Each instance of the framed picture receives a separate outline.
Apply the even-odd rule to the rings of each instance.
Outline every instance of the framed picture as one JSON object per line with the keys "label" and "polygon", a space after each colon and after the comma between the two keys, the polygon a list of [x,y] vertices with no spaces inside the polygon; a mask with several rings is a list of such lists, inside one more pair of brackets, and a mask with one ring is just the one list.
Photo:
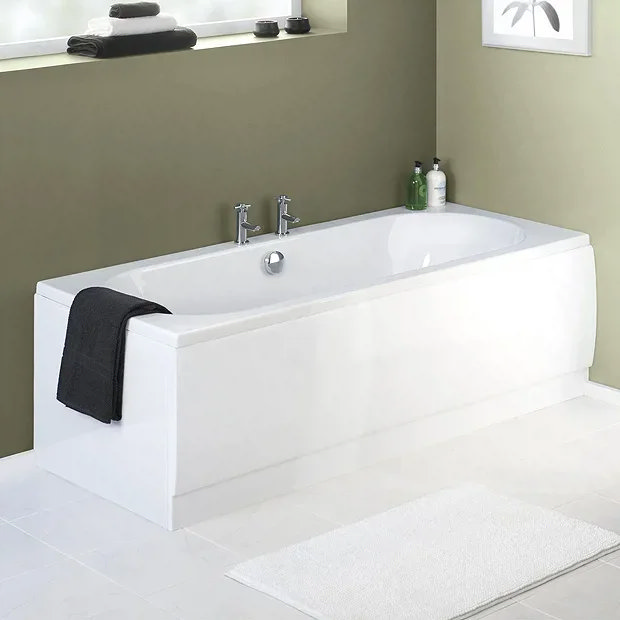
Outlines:
{"label": "framed picture", "polygon": [[591,0],[482,0],[483,22],[483,45],[488,46],[587,56],[591,55]]}

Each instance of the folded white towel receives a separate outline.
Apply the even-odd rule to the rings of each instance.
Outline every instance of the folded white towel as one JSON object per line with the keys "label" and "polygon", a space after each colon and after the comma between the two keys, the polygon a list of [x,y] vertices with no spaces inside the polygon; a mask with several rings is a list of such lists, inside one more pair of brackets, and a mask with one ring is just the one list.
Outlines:
{"label": "folded white towel", "polygon": [[88,23],[87,35],[104,36],[122,36],[153,33],[171,31],[175,29],[178,24],[176,19],[172,15],[164,14],[160,14],[156,16],[142,17],[127,19],[105,17],[92,19]]}

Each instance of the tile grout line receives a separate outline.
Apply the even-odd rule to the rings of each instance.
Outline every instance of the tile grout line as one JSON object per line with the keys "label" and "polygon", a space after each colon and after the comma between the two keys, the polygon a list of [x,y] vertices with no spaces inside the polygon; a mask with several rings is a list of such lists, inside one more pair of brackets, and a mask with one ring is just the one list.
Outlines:
{"label": "tile grout line", "polygon": [[120,583],[101,572],[85,564],[76,558],[68,555],[73,562],[86,569],[90,572],[102,578],[115,585],[126,592],[142,600],[148,607],[153,608],[166,613],[177,620],[182,620],[181,617],[174,613],[157,605],[150,601],[144,596],[128,587]]}
{"label": "tile grout line", "polygon": [[620,552],[620,550],[616,550],[618,551],[609,554],[599,559],[600,562],[606,565],[617,569],[620,570],[620,566],[609,561],[605,559],[617,554]]}
{"label": "tile grout line", "polygon": [[556,616],[550,614],[540,609],[526,603],[527,599],[525,599],[519,602],[523,605],[523,606],[527,608],[538,612],[551,619],[556,620],[562,620],[562,619]]}
{"label": "tile grout line", "polygon": [[88,497],[81,497],[83,498],[75,499],[53,506],[51,506],[21,515],[12,519],[4,519],[7,523],[12,524],[22,519],[25,519],[42,513],[54,511],[61,509],[64,509],[75,504],[92,499]]}
{"label": "tile grout line", "polygon": [[512,598],[506,599],[500,603],[486,609],[485,611],[481,612],[483,614],[479,620],[484,620],[490,618],[494,615],[507,609],[511,607],[515,607],[521,601],[520,597],[523,595],[517,595]]}
{"label": "tile grout line", "polygon": [[203,535],[188,528],[183,528],[183,531],[188,533],[221,549],[237,555],[242,555],[236,551],[214,540]]}
{"label": "tile grout line", "polygon": [[[620,426],[620,421],[608,424],[585,431],[581,434],[579,436],[557,442],[551,442],[556,446],[563,446],[580,440],[602,431]],[[524,419],[530,416],[534,416],[540,411],[551,407],[546,407],[545,408],[524,414],[508,420],[496,423],[478,430],[484,430],[484,428],[489,428],[498,427],[507,422]],[[617,410],[620,418],[620,406],[610,404],[585,396],[598,403],[603,404],[613,409]],[[550,406],[553,407],[558,407],[577,399],[582,398],[584,396],[566,401]],[[474,434],[479,431],[474,431],[470,434]]]}
{"label": "tile grout line", "polygon": [[[600,489],[594,490],[581,494],[577,499],[573,499],[569,501],[557,505],[552,508],[552,510],[561,511],[561,509],[569,505],[583,500],[589,497],[596,497],[610,502],[619,506],[620,508],[620,501],[607,496],[602,493]],[[619,535],[620,535],[620,532],[614,532]],[[598,527],[603,527],[599,525]]]}
{"label": "tile grout line", "polygon": [[60,560],[57,562],[53,562],[40,567],[28,569],[10,576],[0,579],[0,586],[5,583],[11,580],[31,573],[37,570],[44,568],[48,568],[64,560]]}
{"label": "tile grout line", "polygon": [[[578,437],[568,440],[560,442],[555,445],[562,446],[576,442],[601,432],[602,431],[613,429],[620,426],[620,421],[612,424],[601,427],[587,431]],[[619,411],[620,415],[620,407],[616,407]]]}
{"label": "tile grout line", "polygon": [[594,495],[598,496],[598,497],[606,500],[612,502],[612,503],[618,505],[620,508],[620,501],[617,500],[613,498],[607,496],[603,494],[601,490],[597,490],[592,493]]}
{"label": "tile grout line", "polygon": [[[9,527],[13,528],[38,543],[41,544],[59,554],[63,560],[72,560],[72,558],[59,549],[42,540],[41,540],[10,522],[5,522]],[[57,560],[41,566],[25,570],[16,574],[0,580],[0,584],[16,577],[30,573],[43,568],[47,568],[61,562],[61,560]]]}
{"label": "tile grout line", "polygon": [[[188,532],[197,537],[212,544],[217,547],[229,552],[240,556],[245,559],[249,558],[245,555],[217,541],[191,529],[192,528],[197,526],[189,526],[181,530]],[[301,509],[304,513],[322,521],[331,526],[335,529],[339,529],[350,524],[347,523],[342,523],[332,519],[328,519],[306,508],[303,503],[293,502],[293,505],[297,508]],[[267,500],[265,502],[261,502],[247,507],[245,509],[259,506],[271,500]],[[283,495],[272,499],[281,499],[287,497],[287,495]],[[229,515],[223,515],[218,518],[224,518]],[[321,535],[320,533],[310,537],[310,538]],[[232,514],[239,511],[235,511],[228,514]],[[283,547],[290,546],[288,545],[283,545]]]}
{"label": "tile grout line", "polygon": [[620,566],[619,566],[608,561],[602,560],[599,561],[607,566],[620,570]]}
{"label": "tile grout line", "polygon": [[[554,441],[550,441],[547,448],[551,447],[555,448],[564,447],[590,437],[603,431],[618,427],[620,427],[620,421],[612,424],[607,424],[584,432],[576,436],[558,442]],[[534,415],[538,412],[536,411],[521,416],[493,424],[483,428],[474,430],[469,433],[432,445],[437,448],[451,441],[474,436],[479,432],[495,427],[499,427],[507,422],[518,420],[523,417]],[[529,457],[525,456],[521,456],[518,461],[522,462],[527,461]],[[395,460],[400,460],[418,452],[416,451]],[[620,415],[620,407],[613,407],[617,409]],[[372,469],[373,466],[362,469]],[[395,459],[386,459],[390,461]],[[563,403],[557,404],[562,406]]]}
{"label": "tile grout line", "polygon": [[[60,554],[63,558],[84,568],[89,572],[96,575],[113,584],[128,593],[142,600],[148,607],[152,607],[160,611],[167,613],[178,620],[182,620],[178,615],[171,612],[156,605],[137,592],[113,579],[97,570],[85,564],[73,555],[69,554],[41,539],[40,539],[12,523],[7,523],[27,536]],[[8,578],[9,579],[51,566],[60,562],[53,562],[45,566],[28,570]],[[8,580],[4,579],[1,583]]]}

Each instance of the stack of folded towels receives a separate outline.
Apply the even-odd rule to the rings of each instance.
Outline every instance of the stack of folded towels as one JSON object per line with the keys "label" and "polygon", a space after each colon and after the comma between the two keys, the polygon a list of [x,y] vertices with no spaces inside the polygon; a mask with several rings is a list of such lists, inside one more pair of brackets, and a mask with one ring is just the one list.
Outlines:
{"label": "stack of folded towels", "polygon": [[160,14],[160,6],[153,2],[139,2],[124,4],[116,4],[111,7],[109,17],[98,18],[89,21],[87,34],[79,36],[72,36],[68,42],[67,53],[97,58],[108,58],[188,49],[194,46],[197,40],[196,34],[191,29],[178,27],[177,21],[172,15]]}

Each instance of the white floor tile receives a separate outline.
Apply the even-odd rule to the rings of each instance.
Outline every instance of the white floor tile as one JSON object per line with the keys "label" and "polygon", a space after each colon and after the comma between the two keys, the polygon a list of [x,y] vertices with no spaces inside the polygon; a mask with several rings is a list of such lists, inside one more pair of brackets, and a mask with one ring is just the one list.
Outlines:
{"label": "white floor tile", "polygon": [[22,475],[26,472],[30,472],[34,470],[36,466],[35,461],[35,454],[33,450],[24,452],[5,457],[0,459],[0,485],[7,480],[13,480]]}
{"label": "white floor tile", "polygon": [[620,424],[620,408],[597,402],[584,396],[482,429],[466,437],[453,440],[462,450],[467,444],[478,451],[477,458],[489,465],[489,454],[493,460],[498,457],[503,461],[535,457],[547,453],[562,453],[561,446],[567,443],[588,439],[603,429],[609,429]]}
{"label": "white floor tile", "polygon": [[0,583],[0,617],[6,620],[32,620],[36,619],[55,620],[75,620],[96,618],[100,620],[173,620],[174,616],[154,606],[121,588],[117,585],[70,560],[66,560],[48,567],[29,572]]}
{"label": "white floor tile", "polygon": [[[57,507],[93,496],[86,491],[54,475],[39,469],[31,463],[31,459],[21,459],[19,455],[2,462],[0,469],[0,517],[9,521],[43,510]],[[10,461],[15,458],[15,462]]]}
{"label": "white floor tile", "polygon": [[608,563],[620,568],[620,551],[616,552],[608,555],[602,558],[601,561],[602,562]]}
{"label": "white floor tile", "polygon": [[139,541],[161,534],[162,528],[116,505],[99,498],[94,498],[69,504],[50,510],[45,510],[17,520],[13,524],[36,538],[45,542],[69,555],[75,555],[98,550],[105,551],[125,541]]}
{"label": "white floor tile", "polygon": [[547,433],[539,431],[539,427],[543,425],[533,413],[523,417],[505,421],[477,431],[464,437],[458,437],[443,445],[453,444],[458,453],[468,456],[471,461],[482,466],[490,465],[498,458],[514,460],[523,458],[533,454],[538,454],[554,445],[554,439]]}
{"label": "white floor tile", "polygon": [[529,608],[520,603],[516,603],[504,607],[498,610],[491,610],[472,617],[470,620],[561,620],[554,617],[534,609]]}
{"label": "white floor tile", "polygon": [[[500,492],[520,491],[521,487],[530,489],[530,471],[535,469],[537,474],[543,461],[542,455],[547,454],[555,445],[549,436],[535,432],[536,427],[542,423],[532,416],[539,414],[543,419],[544,411],[526,417],[504,422],[430,447],[400,459],[382,464],[383,470],[404,476],[421,487],[425,494],[438,489],[470,482],[487,484]],[[534,461],[528,466],[528,459]],[[573,499],[572,493],[568,499]]]}
{"label": "white floor tile", "polygon": [[512,461],[522,457],[523,450],[518,443],[510,439],[510,435],[504,423],[428,447],[400,459],[400,472],[413,480],[427,480],[432,485],[455,484],[471,478],[490,464],[495,464],[499,458]]}
{"label": "white floor tile", "polygon": [[570,453],[575,462],[579,464],[584,474],[588,475],[596,482],[597,488],[602,489],[612,487],[619,484],[620,478],[620,438],[620,425],[616,425],[606,429],[591,433],[578,440],[569,443],[564,446],[565,451]]}
{"label": "white floor tile", "polygon": [[242,556],[217,546],[202,538],[184,530],[171,533],[162,531],[162,535],[137,543],[126,543],[107,551],[98,551],[76,557],[79,561],[105,575],[114,581],[143,596],[171,587],[201,576],[209,577],[214,574],[223,575],[229,568],[243,560]]}
{"label": "white floor tile", "polygon": [[496,428],[483,430],[469,436],[434,446],[408,457],[386,463],[381,466],[384,470],[407,477],[419,494],[430,493],[439,489],[470,482],[483,484],[497,492],[513,496],[528,502],[551,508],[574,500],[594,491],[599,483],[599,479],[583,471],[583,466],[578,457],[573,457],[564,445],[541,445],[531,442],[525,447],[525,443],[513,437],[515,433],[512,424],[504,423]]}
{"label": "white floor tile", "polygon": [[186,620],[308,620],[308,616],[274,599],[220,575],[209,580],[204,578],[194,579],[147,597],[156,605]]}
{"label": "white floor tile", "polygon": [[620,423],[620,408],[585,397],[581,397],[516,418],[513,428],[519,429],[519,437],[527,435],[543,438],[553,444],[557,444],[576,440],[598,430],[604,429]]}
{"label": "white floor tile", "polygon": [[558,511],[575,518],[592,523],[608,530],[620,533],[620,504],[598,495],[592,494],[557,508]]}
{"label": "white floor tile", "polygon": [[597,489],[597,494],[612,500],[620,503],[620,481],[616,484],[608,485],[604,487]]}
{"label": "white floor tile", "polygon": [[457,437],[434,448],[452,451],[455,458],[460,457],[467,466],[472,464],[484,467],[493,464],[498,457],[501,461],[512,462],[540,454],[564,443],[587,437],[598,430],[605,429],[620,423],[620,409],[582,397],[489,426],[462,437]]}
{"label": "white floor tile", "polygon": [[94,614],[88,616],[88,620],[179,620],[179,617],[140,600],[136,598],[132,598],[132,603],[125,603],[122,607],[118,607]]}
{"label": "white floor tile", "polygon": [[579,570],[574,573],[561,577],[535,590],[530,597],[525,599],[524,604],[530,607],[564,620],[614,620],[620,617],[620,569],[608,564],[597,562],[590,570]]}
{"label": "white floor tile", "polygon": [[531,595],[531,590],[506,600],[473,616],[472,616],[466,620],[480,620],[488,617],[498,613],[508,607],[514,606],[518,603],[520,603],[525,600],[527,596]]}
{"label": "white floor tile", "polygon": [[380,469],[387,473],[406,479],[411,485],[416,494],[422,495],[444,488],[458,485],[468,481],[474,481],[481,465],[468,446],[464,449],[455,442],[452,441],[426,448],[414,454],[380,464],[374,469]]}
{"label": "white floor tile", "polygon": [[498,458],[494,464],[479,472],[477,481],[500,493],[504,493],[518,498],[522,500],[549,508],[554,508],[580,498],[595,491],[598,485],[598,479],[585,470],[577,457],[572,456],[563,445],[542,453],[514,461]]}
{"label": "white floor tile", "polygon": [[[520,451],[521,441],[516,433],[514,445],[495,452],[491,460],[481,466],[475,474],[478,481],[498,492],[503,492],[533,503],[552,508],[577,500],[600,489],[614,480],[620,480],[620,464],[614,442],[620,439],[617,426],[612,426],[603,431],[588,432],[579,439],[552,444],[538,450]],[[583,418],[587,411],[579,412],[585,407],[584,398],[565,404],[566,409],[581,422],[574,430],[588,428]],[[571,435],[563,426],[570,425],[561,421],[561,407],[552,407],[558,427],[558,436],[566,438]],[[531,414],[527,417],[546,415],[544,411]],[[599,414],[605,416],[608,409],[603,409]],[[595,455],[600,452],[604,464]],[[618,461],[618,466],[614,470],[613,461]]]}
{"label": "white floor tile", "polygon": [[321,518],[299,506],[288,498],[272,500],[234,512],[228,515],[207,520],[188,529],[200,536],[221,545],[246,557],[254,557],[335,529],[338,525]]}
{"label": "white floor tile", "polygon": [[46,566],[61,561],[64,557],[49,547],[27,535],[9,524],[0,524],[0,581],[30,570]]}
{"label": "white floor tile", "polygon": [[425,494],[428,487],[429,480],[409,480],[404,476],[387,472],[379,468],[369,468],[310,487],[287,496],[294,502],[324,519],[341,524],[346,524],[357,521],[411,501]]}

